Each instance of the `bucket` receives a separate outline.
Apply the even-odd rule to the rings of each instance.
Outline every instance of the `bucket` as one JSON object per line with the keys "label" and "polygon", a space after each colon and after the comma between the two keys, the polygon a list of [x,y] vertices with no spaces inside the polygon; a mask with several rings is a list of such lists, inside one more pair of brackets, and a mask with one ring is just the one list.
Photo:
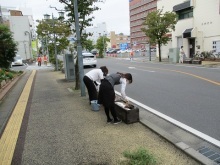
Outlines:
{"label": "bucket", "polygon": [[91,106],[93,111],[99,111],[99,109],[100,105],[98,103],[97,105],[97,100],[92,100],[91,102]]}

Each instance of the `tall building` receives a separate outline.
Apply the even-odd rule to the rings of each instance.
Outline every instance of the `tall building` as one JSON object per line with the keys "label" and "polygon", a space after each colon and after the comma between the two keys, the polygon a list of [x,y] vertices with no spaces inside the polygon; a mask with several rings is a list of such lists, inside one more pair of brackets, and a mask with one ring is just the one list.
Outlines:
{"label": "tall building", "polygon": [[7,25],[10,29],[10,30],[13,34],[14,41],[15,40],[18,44],[18,51],[17,53],[25,60],[33,58],[32,49],[32,39],[33,39],[35,35],[34,30],[34,26],[33,19],[31,14],[26,15],[25,16],[21,10],[18,10],[13,7],[3,7],[2,5],[1,10],[2,16],[2,20],[3,24]]}
{"label": "tall building", "polygon": [[114,31],[111,31],[109,36],[110,42],[110,44],[111,48],[126,49],[130,48],[130,36],[126,35],[122,34],[124,33],[117,34],[116,35]]}
{"label": "tall building", "polygon": [[132,49],[142,49],[146,48],[146,45],[148,41],[148,39],[144,33],[145,32],[142,32],[141,28],[145,27],[142,25],[148,13],[156,10],[157,8],[157,0],[129,0],[130,19],[130,31],[131,45]]}

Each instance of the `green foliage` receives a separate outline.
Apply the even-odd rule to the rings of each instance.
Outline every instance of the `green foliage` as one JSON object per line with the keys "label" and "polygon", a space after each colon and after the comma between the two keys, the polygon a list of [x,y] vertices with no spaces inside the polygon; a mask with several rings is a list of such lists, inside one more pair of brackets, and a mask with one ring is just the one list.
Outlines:
{"label": "green foliage", "polygon": [[9,28],[5,25],[2,25],[1,23],[0,28],[0,67],[5,68],[9,68],[11,64],[12,61],[13,63],[14,58],[16,55],[17,49],[17,45],[14,40]]}
{"label": "green foliage", "polygon": [[177,22],[177,16],[176,14],[172,12],[168,12],[162,13],[162,10],[156,10],[158,11],[154,11],[148,14],[144,23],[142,24],[146,26],[146,27],[141,29],[149,39],[149,42],[152,44],[158,44],[159,52],[159,61],[161,61],[161,54],[160,49],[161,45],[166,44],[172,39],[169,36],[165,35],[169,33],[173,30],[175,30],[175,26]]}
{"label": "green foliage", "polygon": [[93,45],[93,41],[89,39],[84,42],[85,49],[89,51],[90,53],[91,51],[92,50],[96,47]]}
{"label": "green foliage", "polygon": [[132,151],[134,152],[128,151],[123,152],[124,158],[125,156],[128,160],[126,162],[127,165],[156,165],[157,163],[157,161],[152,154],[148,153],[150,152],[145,149],[141,148],[140,148],[136,151]]}
{"label": "green foliage", "polygon": [[19,72],[7,69],[0,69],[0,82],[4,81],[2,80],[12,79],[17,75],[19,75],[23,73],[23,71],[19,71]]}
{"label": "green foliage", "polygon": [[57,52],[58,54],[63,50],[67,48],[69,43],[68,38],[71,33],[70,26],[67,22],[65,22],[61,19],[49,19],[51,20],[47,20],[39,21],[39,23],[37,27],[37,32],[36,30],[39,39],[40,39],[43,45],[39,52],[41,55],[46,49],[46,47],[48,47],[50,56],[52,53],[53,55],[55,54],[54,49],[54,42],[56,39],[57,47]]}
{"label": "green foliage", "polygon": [[[93,5],[98,2],[96,2],[92,0],[88,0],[84,1],[80,0],[80,1],[78,0],[78,13],[80,13],[79,18],[80,30],[79,28],[80,34],[82,47],[85,48],[85,43],[87,39],[87,37],[93,35],[90,33],[85,33],[83,32],[85,28],[89,27],[94,25],[91,23],[94,18],[94,16],[92,16],[94,11],[99,10],[99,7]],[[68,20],[71,25],[74,21],[75,23],[74,3],[74,1],[72,0],[60,0],[60,2],[65,4],[66,5],[65,9],[68,14],[66,15],[70,18]],[[74,28],[73,31],[74,35],[76,32],[76,31]]]}
{"label": "green foliage", "polygon": [[103,56],[104,50],[106,50],[107,44],[108,41],[109,43],[110,39],[105,36],[102,36],[97,39],[96,47],[99,51],[99,57],[101,58],[105,57]]}
{"label": "green foliage", "polygon": [[[78,13],[80,13],[79,20],[80,27],[79,28],[80,35],[82,48],[85,49],[87,45],[87,37],[93,35],[90,33],[83,33],[84,29],[90,26],[93,26],[91,22],[95,18],[92,16],[94,11],[99,10],[99,7],[98,7],[93,4],[98,3],[94,0],[87,0],[85,1],[81,0],[77,0],[78,4]],[[75,23],[74,3],[74,1],[73,0],[59,0],[59,2],[66,4],[65,9],[68,14],[66,15],[70,18],[68,20],[69,24],[71,24]],[[78,62],[76,62],[75,69],[76,80],[75,83],[75,90],[77,90],[80,88],[79,77],[79,69]],[[76,31],[74,28],[73,31],[74,35],[76,32]],[[99,0],[100,3],[101,0]],[[78,61],[78,59],[75,60]]]}

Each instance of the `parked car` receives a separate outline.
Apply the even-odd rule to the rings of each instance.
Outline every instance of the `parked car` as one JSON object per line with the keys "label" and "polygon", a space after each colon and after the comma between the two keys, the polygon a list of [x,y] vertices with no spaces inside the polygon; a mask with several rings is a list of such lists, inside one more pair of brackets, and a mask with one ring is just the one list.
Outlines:
{"label": "parked car", "polygon": [[93,54],[88,52],[84,52],[83,54],[82,52],[83,58],[83,66],[91,66],[96,67],[97,66],[97,62],[96,55]]}
{"label": "parked car", "polygon": [[111,48],[109,48],[106,52],[107,54],[111,51],[115,49]]}
{"label": "parked car", "polygon": [[126,50],[118,50],[117,53],[126,53],[128,51]]}
{"label": "parked car", "polygon": [[119,49],[114,49],[108,52],[111,54],[112,53],[117,53],[117,51],[121,50]]}
{"label": "parked car", "polygon": [[156,48],[151,48],[151,52],[156,52]]}
{"label": "parked car", "polygon": [[90,52],[94,55],[97,55],[98,53],[98,51],[94,49]]}
{"label": "parked car", "polygon": [[133,50],[131,49],[127,49],[125,50],[120,50],[116,52],[118,53],[129,53]]}
{"label": "parked car", "polygon": [[23,60],[20,55],[16,55],[14,58],[14,60],[11,65],[14,66],[19,66],[24,65]]}

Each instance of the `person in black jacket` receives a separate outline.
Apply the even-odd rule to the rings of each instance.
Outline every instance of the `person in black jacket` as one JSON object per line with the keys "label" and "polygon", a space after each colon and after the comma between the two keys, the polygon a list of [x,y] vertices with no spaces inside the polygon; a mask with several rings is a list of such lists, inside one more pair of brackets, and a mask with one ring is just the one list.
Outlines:
{"label": "person in black jacket", "polygon": [[[124,101],[128,101],[125,93],[126,85],[132,83],[132,75],[129,73],[125,73],[125,74],[117,72],[118,73],[111,74],[105,77],[105,78],[101,83],[99,91],[98,102],[98,104],[103,104],[107,118],[107,123],[111,123],[112,122],[115,124],[117,124],[121,122],[121,119],[118,119],[116,113],[114,106],[115,96],[114,85],[118,85],[121,84],[121,94]],[[113,119],[110,118],[109,111],[111,111],[111,116],[112,114]]]}

